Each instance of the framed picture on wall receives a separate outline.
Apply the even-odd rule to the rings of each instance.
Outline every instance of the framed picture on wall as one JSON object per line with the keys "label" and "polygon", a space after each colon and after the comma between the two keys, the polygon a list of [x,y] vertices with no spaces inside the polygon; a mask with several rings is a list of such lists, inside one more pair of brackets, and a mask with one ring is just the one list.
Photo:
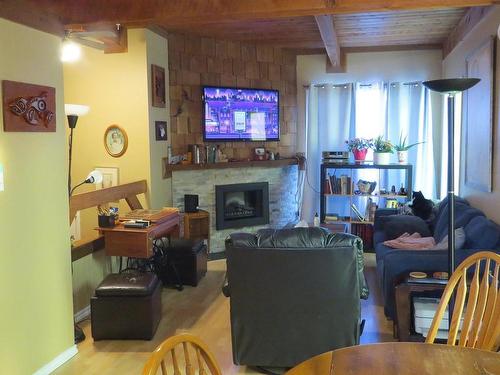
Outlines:
{"label": "framed picture on wall", "polygon": [[152,72],[151,78],[152,86],[152,106],[162,108],[166,108],[166,98],[165,69],[159,66],[151,64]]}
{"label": "framed picture on wall", "polygon": [[111,187],[116,186],[119,184],[119,169],[115,167],[96,167],[95,170],[97,170],[101,172],[103,176],[103,180],[100,184],[96,184],[96,190],[98,190]]}
{"label": "framed picture on wall", "polygon": [[125,153],[127,149],[128,145],[128,138],[126,133],[124,129],[117,125],[110,125],[106,130],[104,136],[104,143],[106,150],[108,154],[114,157],[119,157]]}
{"label": "framed picture on wall", "polygon": [[155,128],[156,140],[159,141],[166,141],[167,139],[167,122],[165,121],[155,121]]}
{"label": "framed picture on wall", "polygon": [[480,78],[480,82],[466,92],[466,100],[465,149],[465,174],[464,179],[465,185],[474,189],[487,192],[492,192],[493,129],[494,87],[495,47],[495,38],[489,37],[487,41],[473,52],[466,58],[467,74],[468,78]]}

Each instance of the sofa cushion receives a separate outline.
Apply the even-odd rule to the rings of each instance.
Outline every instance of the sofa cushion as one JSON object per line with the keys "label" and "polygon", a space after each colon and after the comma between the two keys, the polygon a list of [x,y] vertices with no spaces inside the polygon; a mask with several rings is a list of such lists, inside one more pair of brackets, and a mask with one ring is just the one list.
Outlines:
{"label": "sofa cushion", "polygon": [[483,216],[478,216],[470,220],[469,224],[465,226],[466,240],[465,248],[473,249],[494,249],[498,248],[500,241],[500,227],[496,224]]}
{"label": "sofa cushion", "polygon": [[[465,229],[461,227],[456,229],[455,229],[454,233],[455,241],[455,249],[460,249],[464,248],[464,246],[466,239],[466,234],[464,230]],[[444,250],[448,249],[448,235],[444,235],[446,236],[438,243],[431,249],[435,250]]]}
{"label": "sofa cushion", "polygon": [[[474,217],[481,216],[485,217],[483,212],[464,203],[459,201],[457,201],[455,205],[455,213],[454,228],[465,227]],[[440,242],[446,235],[448,231],[448,214],[449,210],[448,205],[446,205],[436,223],[436,226],[434,232],[434,237],[436,242]]]}
{"label": "sofa cushion", "polygon": [[421,237],[427,237],[431,236],[430,231],[425,221],[418,216],[408,215],[390,215],[388,216],[383,216],[379,218],[383,227],[386,239],[394,239],[406,232],[410,234],[417,232],[423,236]]}

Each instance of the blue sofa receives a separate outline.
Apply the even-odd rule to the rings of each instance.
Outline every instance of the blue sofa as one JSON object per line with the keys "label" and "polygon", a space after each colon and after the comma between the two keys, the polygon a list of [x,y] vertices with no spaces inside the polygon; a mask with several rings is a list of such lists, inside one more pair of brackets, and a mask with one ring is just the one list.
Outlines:
{"label": "blue sofa", "polygon": [[[447,271],[448,265],[447,250],[408,250],[389,248],[382,243],[386,240],[393,239],[405,232],[411,233],[418,232],[423,236],[428,236],[432,235],[437,243],[447,235],[448,226],[448,200],[447,198],[434,208],[434,218],[427,223],[419,217],[408,215],[394,215],[398,212],[393,209],[380,209],[376,211],[374,227],[374,245],[376,254],[377,272],[383,294],[385,315],[391,319],[395,319],[395,301],[394,288],[397,283],[411,271],[431,272],[436,271]],[[455,229],[462,227],[465,233],[465,242],[463,248],[456,250],[456,266],[472,254],[482,250],[491,250],[500,253],[500,227],[490,220],[486,218],[483,212],[473,207],[463,198],[456,197],[455,208]]]}

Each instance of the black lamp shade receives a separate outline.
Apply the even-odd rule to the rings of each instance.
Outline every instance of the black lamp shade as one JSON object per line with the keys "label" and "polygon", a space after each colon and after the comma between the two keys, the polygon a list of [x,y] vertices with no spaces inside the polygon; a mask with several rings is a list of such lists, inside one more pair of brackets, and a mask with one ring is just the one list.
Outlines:
{"label": "black lamp shade", "polygon": [[68,123],[70,129],[74,129],[75,128],[77,123],[78,117],[77,115],[67,115]]}
{"label": "black lamp shade", "polygon": [[433,91],[442,93],[461,92],[466,90],[472,87],[478,83],[481,79],[473,78],[456,78],[454,79],[444,79],[427,81],[423,82],[424,86]]}

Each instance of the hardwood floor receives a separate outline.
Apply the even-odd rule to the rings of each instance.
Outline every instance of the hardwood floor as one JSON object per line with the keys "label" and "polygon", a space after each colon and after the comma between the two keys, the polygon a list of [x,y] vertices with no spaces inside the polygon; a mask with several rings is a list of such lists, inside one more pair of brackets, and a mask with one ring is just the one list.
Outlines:
{"label": "hardwood floor", "polygon": [[[80,353],[54,372],[54,374],[114,374],[140,374],[149,354],[166,338],[179,332],[188,331],[198,336],[207,343],[220,364],[223,374],[260,374],[254,370],[232,364],[229,312],[229,299],[223,296],[220,291],[225,272],[225,260],[209,261],[207,275],[196,288],[186,287],[181,293],[174,289],[164,289],[162,293],[163,316],[153,341],[127,340],[109,340],[94,342],[91,336],[89,319],[80,324],[88,338],[77,346]],[[370,298],[362,303],[362,318],[366,320],[364,332],[361,338],[361,343],[392,341],[392,323],[387,321],[383,313],[382,299],[376,278],[374,254],[365,254],[366,277],[370,288]]]}

